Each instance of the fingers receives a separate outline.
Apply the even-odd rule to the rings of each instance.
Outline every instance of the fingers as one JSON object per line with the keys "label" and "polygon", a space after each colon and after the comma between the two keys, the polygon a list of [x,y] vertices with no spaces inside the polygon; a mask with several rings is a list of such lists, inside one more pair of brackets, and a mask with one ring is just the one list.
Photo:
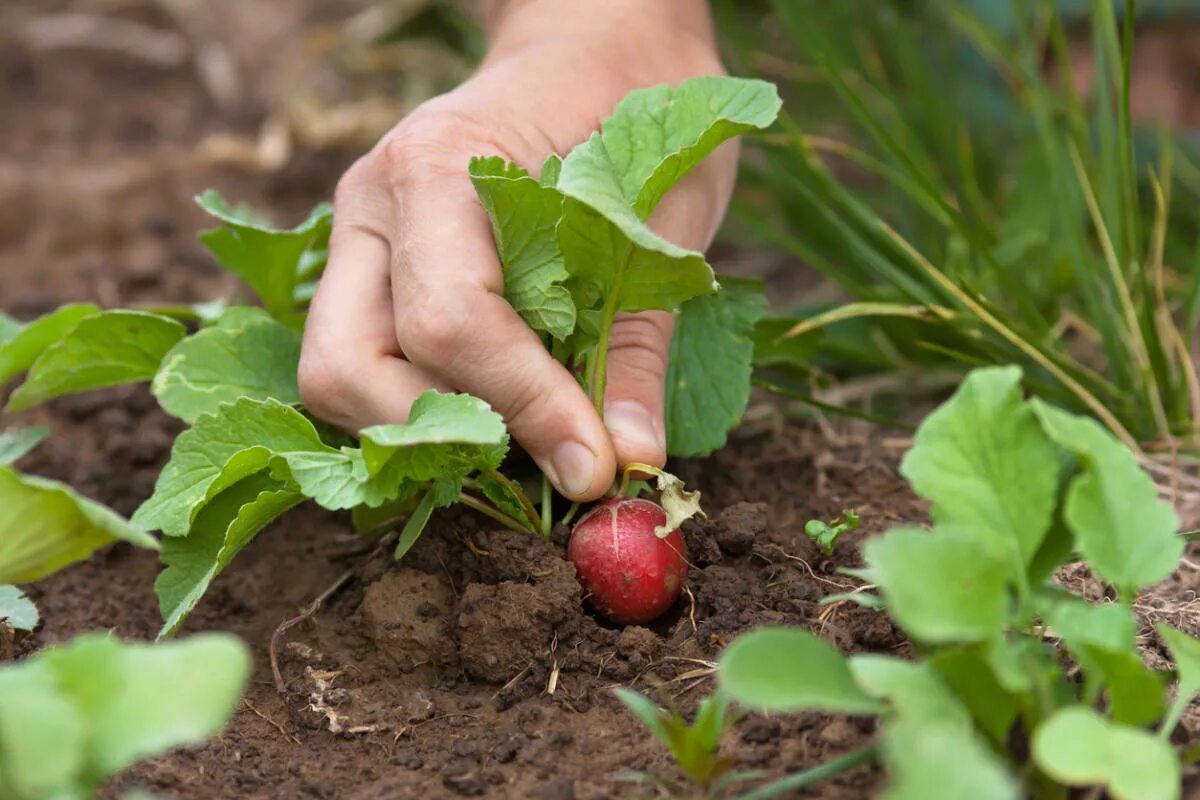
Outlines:
{"label": "fingers", "polygon": [[433,387],[447,392],[449,387],[403,358],[396,340],[390,295],[390,248],[381,225],[382,214],[371,214],[371,204],[386,205],[385,197],[377,196],[370,185],[357,183],[352,172],[339,188],[328,264],[311,306],[306,326],[298,375],[301,399],[314,414],[353,433],[373,424],[404,422],[415,397]]}
{"label": "fingers", "polygon": [[409,169],[397,187],[404,225],[393,258],[393,297],[397,337],[408,359],[450,385],[485,399],[503,416],[510,431],[565,497],[581,501],[596,499],[611,485],[616,467],[611,440],[585,393],[564,367],[554,360],[537,336],[502,297],[503,280],[489,223],[466,176],[424,176]]}
{"label": "fingers", "polygon": [[611,333],[608,360],[608,380],[605,398],[605,423],[611,435],[619,464],[642,463],[663,467],[667,457],[664,418],[665,383],[674,315],[666,312],[652,311],[618,316]]}

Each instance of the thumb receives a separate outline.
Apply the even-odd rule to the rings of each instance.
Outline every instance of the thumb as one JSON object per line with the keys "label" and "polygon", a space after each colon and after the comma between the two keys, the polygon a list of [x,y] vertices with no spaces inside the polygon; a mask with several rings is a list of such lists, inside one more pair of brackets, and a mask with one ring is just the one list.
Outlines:
{"label": "thumb", "polygon": [[667,461],[664,418],[665,383],[674,317],[668,312],[648,311],[618,316],[611,330],[608,359],[608,380],[605,395],[605,424],[613,441],[618,463],[623,466],[635,462],[661,467]]}

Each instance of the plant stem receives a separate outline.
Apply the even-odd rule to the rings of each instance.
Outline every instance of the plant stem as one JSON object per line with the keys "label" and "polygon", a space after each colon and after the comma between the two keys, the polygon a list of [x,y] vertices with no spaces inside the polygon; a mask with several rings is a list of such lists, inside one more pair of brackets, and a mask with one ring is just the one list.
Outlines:
{"label": "plant stem", "polygon": [[541,518],[541,535],[546,539],[550,539],[553,525],[552,514],[552,487],[547,477],[543,472],[542,477]]}
{"label": "plant stem", "polygon": [[497,470],[488,470],[488,476],[505,486],[518,500],[525,514],[535,531],[540,528],[540,519],[537,511],[520,485]]}
{"label": "plant stem", "polygon": [[599,416],[603,418],[604,400],[607,378],[607,359],[611,330],[617,313],[622,279],[632,254],[632,247],[625,253],[612,285],[609,288],[603,309],[596,349],[589,360],[587,377],[588,393]]}
{"label": "plant stem", "polygon": [[507,528],[514,531],[537,534],[537,530],[522,523],[475,497],[464,492],[460,492],[459,502],[499,522]]}
{"label": "plant stem", "polygon": [[786,777],[738,796],[736,800],[763,800],[774,797],[785,792],[805,788],[825,779],[849,770],[875,759],[878,754],[878,746],[872,745],[834,760]]}
{"label": "plant stem", "polygon": [[580,508],[580,504],[574,502],[562,519],[560,524],[569,525],[576,515]]}

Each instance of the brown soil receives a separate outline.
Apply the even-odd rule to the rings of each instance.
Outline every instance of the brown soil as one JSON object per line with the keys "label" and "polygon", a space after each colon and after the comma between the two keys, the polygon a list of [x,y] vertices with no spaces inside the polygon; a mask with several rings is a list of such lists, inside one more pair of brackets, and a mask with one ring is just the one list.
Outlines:
{"label": "brown soil", "polygon": [[[681,603],[653,628],[606,626],[584,610],[572,567],[562,559],[561,532],[551,544],[492,529],[479,516],[445,512],[400,566],[383,550],[364,552],[346,517],[310,508],[294,512],[259,536],[215,584],[185,629],[231,631],[250,643],[257,665],[248,693],[227,730],[207,745],[140,765],[108,791],[135,785],[174,798],[593,798],[646,796],[650,791],[616,779],[621,771],[642,770],[676,776],[667,755],[614,699],[611,686],[667,691],[686,713],[712,686],[712,663],[726,642],[753,625],[781,623],[810,627],[845,651],[906,652],[903,638],[883,617],[849,603],[821,606],[821,597],[856,585],[836,570],[858,564],[858,542],[899,522],[920,522],[925,514],[896,471],[901,446],[877,429],[811,427],[759,412],[714,458],[675,465],[689,484],[703,490],[711,519],[685,530],[693,565]],[[251,99],[232,107],[218,105],[203,89],[190,65],[151,68],[123,56],[90,52],[38,53],[18,44],[0,49],[4,117],[20,124],[0,126],[0,308],[27,317],[65,301],[89,299],[107,304],[208,299],[232,289],[194,241],[201,219],[188,198],[210,184],[291,220],[326,195],[354,152],[297,152],[282,169],[254,174],[218,167],[195,156],[194,144],[213,130],[255,131],[263,109]],[[49,423],[57,434],[21,464],[23,469],[62,480],[128,514],[147,496],[179,425],[162,415],[143,388],[134,387],[65,400],[10,421]],[[29,589],[45,620],[36,634],[16,642],[19,655],[90,629],[111,629],[125,638],[152,639],[160,623],[152,586],[159,567],[155,555],[117,545]],[[874,722],[804,714],[772,718],[751,715],[738,723],[723,747],[738,767],[773,777],[858,749],[872,739]],[[1197,634],[1197,572],[1191,564],[1142,605]],[[832,518],[844,508],[857,508],[865,523],[826,560],[801,532],[808,518]],[[92,7],[170,30],[154,3],[133,0],[74,3],[14,3],[19,13]],[[278,655],[287,690],[275,690],[267,646],[275,628],[335,583],[338,587],[320,612],[285,635]],[[881,776],[869,766],[828,781],[809,797],[858,799],[873,795]],[[1078,574],[1071,581],[1089,592],[1088,575]]]}

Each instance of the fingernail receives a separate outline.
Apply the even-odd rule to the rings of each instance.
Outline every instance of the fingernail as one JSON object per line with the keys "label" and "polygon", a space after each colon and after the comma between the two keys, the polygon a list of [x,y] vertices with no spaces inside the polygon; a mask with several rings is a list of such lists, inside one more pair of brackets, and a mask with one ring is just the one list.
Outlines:
{"label": "fingernail", "polygon": [[596,469],[597,459],[591,450],[579,442],[569,441],[561,444],[555,449],[552,459],[552,466],[555,474],[551,478],[556,478],[560,488],[566,495],[575,496],[584,494],[591,487]]}
{"label": "fingernail", "polygon": [[655,425],[650,412],[642,405],[634,401],[618,401],[606,406],[604,421],[613,438],[619,438],[629,445],[635,445],[657,451],[665,451],[665,437]]}

